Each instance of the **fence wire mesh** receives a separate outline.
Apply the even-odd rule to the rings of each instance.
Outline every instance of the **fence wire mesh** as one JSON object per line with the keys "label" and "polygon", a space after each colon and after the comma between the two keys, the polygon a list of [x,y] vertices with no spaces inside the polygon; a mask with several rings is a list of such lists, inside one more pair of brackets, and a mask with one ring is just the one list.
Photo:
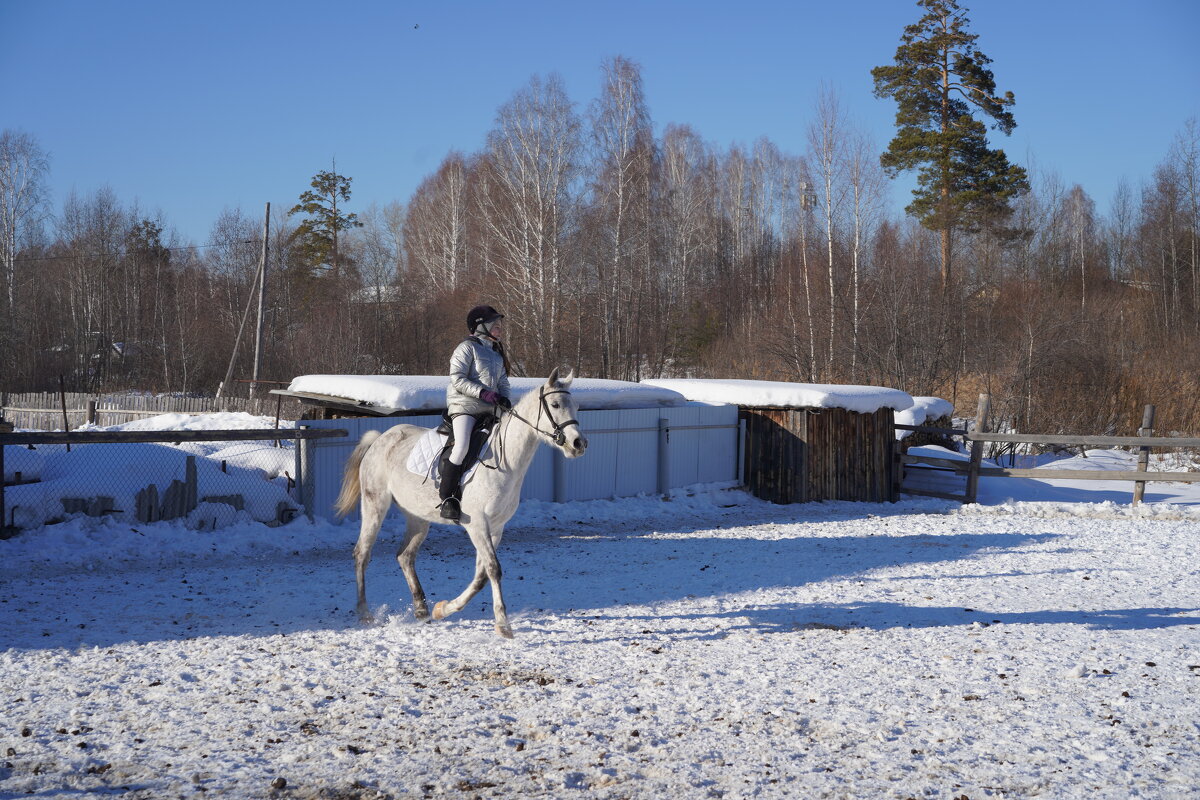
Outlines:
{"label": "fence wire mesh", "polygon": [[6,535],[82,517],[105,517],[127,524],[149,524],[170,519],[195,530],[218,529],[246,521],[275,525],[287,523],[303,512],[296,491],[296,437],[343,435],[340,431],[157,431],[57,434],[19,432],[1,435],[4,485],[0,500]]}

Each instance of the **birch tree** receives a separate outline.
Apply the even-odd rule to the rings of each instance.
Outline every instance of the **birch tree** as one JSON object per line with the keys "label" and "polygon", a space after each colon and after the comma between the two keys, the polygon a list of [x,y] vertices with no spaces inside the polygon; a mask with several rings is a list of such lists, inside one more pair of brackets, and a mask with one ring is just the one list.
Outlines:
{"label": "birch tree", "polygon": [[[593,155],[591,181],[591,220],[599,246],[594,270],[597,289],[601,297],[600,323],[602,375],[639,378],[644,356],[639,335],[650,266],[650,184],[654,153],[654,142],[638,64],[619,55],[603,62],[601,92],[590,109],[590,127]],[[627,362],[619,368],[615,362],[622,356]]]}
{"label": "birch tree", "polygon": [[453,151],[444,160],[436,172],[421,183],[409,203],[404,228],[409,267],[423,277],[431,291],[454,292],[465,275],[467,260],[467,172],[464,157]]}
{"label": "birch tree", "polygon": [[556,356],[566,274],[563,239],[574,213],[570,190],[578,168],[580,123],[559,76],[553,75],[544,80],[536,76],[498,111],[495,127],[488,135],[486,154],[480,166],[481,186],[476,197],[486,239],[478,245],[486,251],[485,268],[499,280],[499,291],[517,308],[508,314],[520,340],[532,348],[532,356],[539,366],[550,363]]}
{"label": "birch tree", "polygon": [[49,170],[49,159],[32,135],[19,131],[6,129],[0,133],[0,264],[3,268],[5,309],[11,314],[16,302],[16,257],[22,237],[41,222],[46,212],[47,190],[44,183]]}

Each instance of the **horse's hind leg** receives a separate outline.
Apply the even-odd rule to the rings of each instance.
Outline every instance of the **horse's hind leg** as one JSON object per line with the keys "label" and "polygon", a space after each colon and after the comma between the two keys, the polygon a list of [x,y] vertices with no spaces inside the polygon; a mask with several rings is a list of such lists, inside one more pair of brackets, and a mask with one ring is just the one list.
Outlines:
{"label": "horse's hind leg", "polygon": [[404,540],[397,553],[397,560],[407,582],[413,598],[413,615],[419,620],[430,619],[425,595],[415,570],[415,562],[417,554],[429,531],[430,523],[411,514],[406,514],[406,531]]}
{"label": "horse's hind leg", "polygon": [[366,601],[365,584],[365,575],[378,534],[391,502],[390,495],[364,490],[361,499],[361,523],[360,532],[354,551],[357,585],[357,613],[361,622],[368,623],[374,621]]}

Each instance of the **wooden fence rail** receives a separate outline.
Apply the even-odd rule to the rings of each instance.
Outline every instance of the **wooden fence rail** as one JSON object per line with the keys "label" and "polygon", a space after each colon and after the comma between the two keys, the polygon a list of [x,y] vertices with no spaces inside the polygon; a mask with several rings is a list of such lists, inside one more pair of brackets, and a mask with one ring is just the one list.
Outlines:
{"label": "wooden fence rail", "polygon": [[[1143,416],[1143,424],[1138,436],[1096,436],[1061,434],[1026,434],[994,433],[987,431],[987,421],[990,408],[990,395],[980,395],[975,430],[937,428],[930,426],[895,425],[897,429],[932,432],[963,437],[970,445],[970,456],[967,461],[908,454],[899,456],[900,463],[956,473],[966,476],[966,489],[962,496],[900,486],[899,492],[955,500],[966,503],[976,503],[979,477],[1018,477],[1055,480],[1131,481],[1135,483],[1133,506],[1142,500],[1145,481],[1200,483],[1200,472],[1148,472],[1148,457],[1150,448],[1173,449],[1200,448],[1200,437],[1157,437],[1146,435],[1153,432],[1154,406],[1148,405]],[[985,442],[1139,448],[1137,470],[1058,470],[982,467],[983,446]]]}
{"label": "wooden fence rail", "polygon": [[64,428],[64,406],[66,427],[73,429],[85,424],[110,425],[127,423],[146,417],[169,413],[190,414],[204,414],[222,412],[243,412],[258,416],[275,416],[290,420],[299,419],[304,407],[297,401],[277,396],[266,398],[145,396],[117,394],[110,395],[67,392],[17,393],[0,392],[0,417],[18,428],[38,430],[60,430]]}

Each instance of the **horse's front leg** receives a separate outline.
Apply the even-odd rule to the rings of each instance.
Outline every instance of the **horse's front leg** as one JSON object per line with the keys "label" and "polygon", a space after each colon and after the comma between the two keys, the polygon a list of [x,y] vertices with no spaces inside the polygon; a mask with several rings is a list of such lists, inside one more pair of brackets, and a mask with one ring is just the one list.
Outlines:
{"label": "horse's front leg", "polygon": [[501,570],[490,533],[486,526],[468,525],[467,530],[477,554],[475,574],[463,593],[451,601],[441,601],[434,607],[434,619],[442,619],[461,610],[482,588],[485,582],[490,581],[492,585],[495,622],[496,632],[506,638],[512,638],[513,634],[508,621],[501,588]]}
{"label": "horse's front leg", "polygon": [[429,531],[430,523],[411,514],[406,514],[406,527],[405,538],[397,553],[397,560],[407,582],[413,599],[413,612],[417,620],[429,620],[429,614],[426,597],[415,570],[415,562],[417,554]]}

